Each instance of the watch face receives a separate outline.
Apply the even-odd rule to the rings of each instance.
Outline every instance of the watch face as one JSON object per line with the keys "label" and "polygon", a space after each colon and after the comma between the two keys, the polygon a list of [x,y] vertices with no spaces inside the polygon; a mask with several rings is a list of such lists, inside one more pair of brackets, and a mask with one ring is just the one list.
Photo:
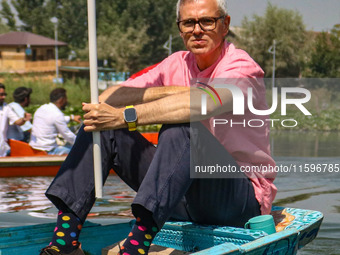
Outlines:
{"label": "watch face", "polygon": [[124,117],[126,122],[135,122],[137,120],[137,116],[135,108],[128,108],[124,110]]}

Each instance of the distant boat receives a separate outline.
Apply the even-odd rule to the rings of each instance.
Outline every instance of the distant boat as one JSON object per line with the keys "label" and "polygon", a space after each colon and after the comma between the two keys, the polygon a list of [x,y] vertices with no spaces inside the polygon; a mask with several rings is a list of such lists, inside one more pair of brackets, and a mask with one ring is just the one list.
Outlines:
{"label": "distant boat", "polygon": [[[29,146],[29,144],[19,141],[13,140],[9,140],[9,144],[11,148],[11,156],[7,157],[0,157],[0,178],[11,177],[23,177],[46,176],[55,176],[66,157],[66,155],[59,156],[53,155],[49,155],[44,151],[35,150]],[[142,133],[143,136],[149,141],[154,144],[158,144],[158,133]]]}
{"label": "distant boat", "polygon": [[6,157],[0,158],[0,177],[4,178],[5,177],[23,177],[44,176],[55,176],[66,157],[66,155],[60,156],[54,156],[48,155],[44,156],[34,156]]}
{"label": "distant boat", "polygon": [[[277,233],[268,235],[262,231],[257,231],[248,229],[223,226],[198,225],[190,222],[167,222],[162,229],[157,235],[150,249],[149,254],[176,254],[215,255],[268,254],[289,255],[296,254],[298,250],[308,244],[317,236],[323,217],[322,213],[315,211],[293,208],[273,207],[272,211],[276,224]],[[26,255],[38,254],[39,250],[48,244],[51,240],[55,223],[43,224],[0,229],[0,255],[11,255],[15,254]],[[80,240],[83,250],[93,255],[117,255],[117,245],[110,245],[120,241],[126,237],[131,229],[132,221],[107,225],[103,225],[86,222],[83,228]],[[160,253],[152,253],[155,249]]]}
{"label": "distant boat", "polygon": [[55,176],[66,157],[66,155],[59,156],[53,155],[48,155],[47,152],[43,151],[36,150],[30,147],[29,144],[19,141],[13,140],[9,140],[9,144],[11,148],[11,156],[5,157],[0,158],[0,177],[21,177],[44,176]]}

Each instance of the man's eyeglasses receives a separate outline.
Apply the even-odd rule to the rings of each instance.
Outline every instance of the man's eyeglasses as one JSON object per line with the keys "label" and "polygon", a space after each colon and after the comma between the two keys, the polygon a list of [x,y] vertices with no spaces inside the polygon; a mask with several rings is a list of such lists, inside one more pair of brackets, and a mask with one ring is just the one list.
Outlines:
{"label": "man's eyeglasses", "polygon": [[7,96],[7,93],[0,93],[0,96]]}
{"label": "man's eyeglasses", "polygon": [[200,28],[204,31],[211,31],[215,29],[217,20],[221,19],[225,17],[225,15],[223,15],[219,17],[204,17],[197,20],[191,19],[182,20],[177,22],[178,27],[181,33],[190,33],[194,31],[196,24],[199,24]]}

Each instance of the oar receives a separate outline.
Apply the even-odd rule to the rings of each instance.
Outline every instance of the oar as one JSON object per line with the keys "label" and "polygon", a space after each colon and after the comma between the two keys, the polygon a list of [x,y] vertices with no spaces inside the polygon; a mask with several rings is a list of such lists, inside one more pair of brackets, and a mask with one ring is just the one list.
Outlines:
{"label": "oar", "polygon": [[[99,104],[98,95],[98,83],[97,62],[97,58],[96,25],[96,5],[95,0],[87,0],[88,16],[88,32],[89,50],[90,72],[91,101],[92,104]],[[93,132],[93,147],[94,169],[95,193],[96,198],[102,198],[103,180],[102,175],[101,152],[100,147],[101,149],[100,138],[100,132]]]}

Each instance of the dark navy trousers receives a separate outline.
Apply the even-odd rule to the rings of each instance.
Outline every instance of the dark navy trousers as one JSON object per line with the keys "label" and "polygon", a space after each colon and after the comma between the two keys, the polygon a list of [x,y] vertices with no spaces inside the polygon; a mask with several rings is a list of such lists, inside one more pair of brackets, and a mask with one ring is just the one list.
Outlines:
{"label": "dark navy trousers", "polygon": [[[110,169],[114,169],[118,176],[137,193],[132,205],[132,213],[136,204],[141,205],[153,213],[153,217],[158,226],[162,227],[166,220],[171,219],[191,221],[203,224],[242,226],[250,218],[260,214],[259,204],[255,198],[254,190],[251,181],[242,173],[236,178],[229,176],[225,178],[195,179],[190,178],[190,164],[196,163],[191,154],[195,151],[202,154],[194,157],[205,163],[211,157],[205,157],[207,152],[213,152],[218,146],[222,146],[208,130],[201,123],[187,124],[163,125],[159,135],[158,147],[154,146],[149,142],[138,132],[130,132],[126,129],[113,130],[101,132],[101,143],[103,178],[103,184],[108,176]],[[92,133],[87,133],[81,128],[74,145],[55,178],[46,192],[46,196],[61,210],[71,210],[84,222],[95,201],[92,141]],[[221,163],[239,166],[225,149]],[[196,150],[189,150],[194,145]]]}

